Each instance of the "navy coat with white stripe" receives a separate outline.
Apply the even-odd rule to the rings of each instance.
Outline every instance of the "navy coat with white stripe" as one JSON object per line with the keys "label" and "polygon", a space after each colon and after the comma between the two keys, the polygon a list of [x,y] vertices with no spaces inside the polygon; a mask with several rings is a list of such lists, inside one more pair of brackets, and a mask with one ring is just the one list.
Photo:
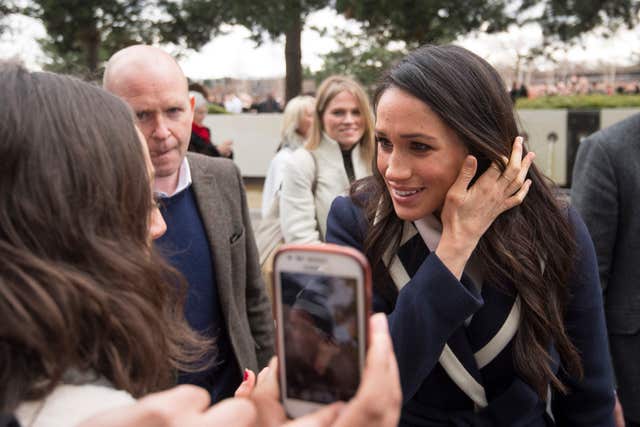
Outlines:
{"label": "navy coat with white stripe", "polygon": [[[571,378],[560,369],[559,377],[572,391],[566,396],[553,393],[551,405],[552,418],[548,413],[546,403],[540,399],[534,389],[520,378],[514,367],[511,340],[487,365],[478,364],[478,354],[502,327],[514,306],[515,296],[500,291],[487,283],[479,291],[465,274],[459,282],[434,253],[430,253],[420,234],[407,235],[398,251],[398,257],[409,281],[400,289],[394,306],[374,290],[373,310],[387,313],[400,374],[404,403],[400,425],[434,426],[613,426],[613,382],[606,337],[602,301],[593,246],[583,222],[574,211],[569,210],[569,219],[574,228],[578,249],[577,260],[570,284],[573,296],[565,317],[566,330],[582,357],[585,375],[581,381]],[[367,226],[362,212],[349,198],[339,197],[332,205],[327,224],[327,241],[356,248],[361,250]],[[462,374],[457,383],[439,361],[446,345],[453,353],[454,365]],[[487,400],[479,406],[471,398],[474,383]],[[557,352],[552,350],[554,368],[559,365]]]}

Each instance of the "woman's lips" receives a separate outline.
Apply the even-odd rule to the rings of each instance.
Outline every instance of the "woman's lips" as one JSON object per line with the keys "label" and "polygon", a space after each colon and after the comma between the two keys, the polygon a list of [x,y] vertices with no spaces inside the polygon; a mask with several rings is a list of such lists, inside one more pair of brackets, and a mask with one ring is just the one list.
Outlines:
{"label": "woman's lips", "polygon": [[404,189],[391,188],[391,194],[393,199],[401,203],[409,203],[413,202],[420,197],[421,192],[426,188],[421,187],[419,188],[402,188]]}

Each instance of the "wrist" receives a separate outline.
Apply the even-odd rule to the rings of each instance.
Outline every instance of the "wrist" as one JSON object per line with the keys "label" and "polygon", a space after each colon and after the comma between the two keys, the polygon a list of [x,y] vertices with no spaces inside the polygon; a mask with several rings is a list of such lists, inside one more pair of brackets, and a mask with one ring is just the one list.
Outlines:
{"label": "wrist", "polygon": [[465,268],[465,267],[476,246],[476,242],[470,240],[454,239],[447,237],[444,233],[435,251],[435,253],[442,262],[459,281]]}

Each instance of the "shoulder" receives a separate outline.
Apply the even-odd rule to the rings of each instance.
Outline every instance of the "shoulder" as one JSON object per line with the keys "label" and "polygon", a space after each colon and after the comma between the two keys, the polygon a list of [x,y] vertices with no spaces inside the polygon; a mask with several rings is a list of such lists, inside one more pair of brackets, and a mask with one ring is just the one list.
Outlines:
{"label": "shoulder", "polygon": [[586,147],[590,148],[597,147],[607,152],[615,152],[635,143],[640,132],[640,113],[631,116],[606,128],[602,129],[586,138],[581,143],[581,147]]}
{"label": "shoulder", "polygon": [[311,180],[315,173],[315,168],[316,162],[310,151],[305,148],[301,147],[296,149],[283,159],[283,161],[286,165],[284,172],[286,176],[288,176],[292,179],[297,180],[303,177],[305,181]]}
{"label": "shoulder", "polygon": [[352,216],[356,215],[361,214],[361,209],[355,204],[353,199],[349,196],[337,196],[334,200],[331,206],[331,213],[335,216],[339,217],[348,216]]}
{"label": "shoulder", "polygon": [[186,153],[191,172],[192,178],[195,181],[200,179],[204,176],[213,176],[216,180],[225,179],[236,181],[240,175],[240,172],[236,164],[230,159],[219,157],[212,157],[190,152]]}
{"label": "shoulder", "polygon": [[301,161],[307,163],[313,162],[313,156],[311,152],[307,149],[303,147],[300,147],[290,152],[290,156],[288,156],[292,163],[296,164]]}
{"label": "shoulder", "polygon": [[363,206],[359,203],[351,196],[338,196],[332,202],[327,221],[327,241],[338,243],[349,241],[346,235],[353,237],[358,236],[358,240],[362,241],[366,233],[368,227]]}
{"label": "shoulder", "polygon": [[27,402],[20,405],[16,411],[16,416],[22,425],[31,425],[44,427],[64,425],[74,425],[93,415],[116,407],[134,403],[135,399],[127,392],[100,385],[89,384],[81,385],[71,385],[63,384],[55,388],[44,400]]}

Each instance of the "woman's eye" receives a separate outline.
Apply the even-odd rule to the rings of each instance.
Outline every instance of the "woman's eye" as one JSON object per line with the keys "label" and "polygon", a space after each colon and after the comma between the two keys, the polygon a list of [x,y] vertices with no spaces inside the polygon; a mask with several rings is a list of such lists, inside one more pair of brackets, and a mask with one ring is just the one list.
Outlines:
{"label": "woman's eye", "polygon": [[417,142],[412,142],[411,145],[410,144],[412,150],[419,152],[425,152],[431,149],[432,148],[428,145],[423,143]]}
{"label": "woman's eye", "polygon": [[393,144],[388,140],[384,138],[376,137],[376,140],[382,150],[390,150],[393,148]]}

